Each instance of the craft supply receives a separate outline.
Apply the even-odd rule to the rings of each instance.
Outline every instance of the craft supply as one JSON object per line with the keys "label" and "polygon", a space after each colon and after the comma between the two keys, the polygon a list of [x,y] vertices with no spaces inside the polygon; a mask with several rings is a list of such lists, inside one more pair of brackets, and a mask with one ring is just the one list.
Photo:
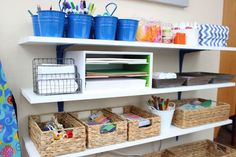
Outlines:
{"label": "craft supply", "polygon": [[94,4],[93,3],[89,3],[88,9],[88,13],[89,15],[93,15],[95,11],[95,9],[96,9]]}
{"label": "craft supply", "polygon": [[176,79],[177,78],[177,74],[176,73],[166,72],[154,72],[152,78],[155,79]]}
{"label": "craft supply", "polygon": [[186,43],[186,34],[184,33],[178,33],[180,32],[176,33],[176,34],[174,38],[174,44],[180,44],[185,45]]}
{"label": "craft supply", "polygon": [[63,3],[61,8],[61,0],[58,1],[58,6],[61,12],[62,10],[63,12]]}
{"label": "craft supply", "polygon": [[185,28],[185,30],[184,30],[186,34],[186,45],[193,46],[198,46],[199,38],[199,28],[196,22],[194,23],[186,23]]}
{"label": "craft supply", "polygon": [[84,13],[84,5],[82,0],[80,2],[80,9],[79,13],[82,14]]}
{"label": "craft supply", "polygon": [[143,20],[144,19],[140,20],[138,28],[137,35],[136,37],[138,41],[144,41],[157,42],[161,42],[162,37],[161,26],[159,21],[151,21]]}
{"label": "craft supply", "polygon": [[73,2],[71,2],[71,6],[73,10],[76,9],[76,8]]}
{"label": "craft supply", "polygon": [[169,102],[169,99],[166,99],[166,100],[162,98],[152,95],[151,98],[153,99],[149,99],[147,103],[148,104],[148,108],[151,108],[153,110],[161,110],[159,111],[167,110],[171,110],[175,108],[175,104],[174,104],[171,102]]}
{"label": "craft supply", "polygon": [[104,124],[111,122],[107,117],[106,118],[100,110],[99,112],[97,112],[89,116],[89,121],[86,123],[89,125]]}
{"label": "craft supply", "polygon": [[[115,3],[109,3],[105,6],[105,10],[106,10],[104,14],[102,15],[105,16],[113,16],[113,15],[117,9],[117,4]],[[109,10],[112,10],[111,13]],[[112,9],[112,5],[113,7],[113,11]]]}
{"label": "craft supply", "polygon": [[73,138],[73,131],[72,130],[68,130],[67,132],[66,130],[66,136],[67,134],[66,138]]}
{"label": "craft supply", "polygon": [[32,17],[33,15],[33,14],[29,9],[28,12]]}
{"label": "craft supply", "polygon": [[173,28],[172,24],[166,23],[164,23],[161,25],[162,29],[162,43],[164,43],[168,44],[173,43],[173,35],[172,26]]}
{"label": "craft supply", "polygon": [[212,100],[198,101],[200,100],[193,100],[188,103],[181,105],[183,106],[178,107],[178,109],[187,110],[194,110],[206,108],[211,107],[212,103]]}
{"label": "craft supply", "polygon": [[101,134],[108,133],[116,131],[116,126],[113,124],[107,124],[103,125],[100,129],[100,132]]}
{"label": "craft supply", "polygon": [[41,10],[41,6],[39,5],[37,5],[37,11],[40,12]]}
{"label": "craft supply", "polygon": [[131,121],[135,120],[139,122],[139,127],[142,127],[147,126],[151,124],[150,120],[139,116],[131,113],[126,113],[128,114],[122,114],[121,116],[125,118],[125,119],[129,119],[127,120]]}

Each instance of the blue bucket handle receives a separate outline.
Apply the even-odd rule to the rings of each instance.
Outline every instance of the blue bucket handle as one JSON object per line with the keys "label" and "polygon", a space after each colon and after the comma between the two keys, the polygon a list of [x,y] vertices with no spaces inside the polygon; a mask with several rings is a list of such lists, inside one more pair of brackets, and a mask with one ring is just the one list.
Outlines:
{"label": "blue bucket handle", "polygon": [[[113,15],[117,8],[117,4],[115,3],[108,3],[105,7],[106,12],[102,15],[105,16],[113,16]],[[110,6],[113,5],[115,7],[112,12],[111,14],[108,9],[109,9],[109,5]]]}

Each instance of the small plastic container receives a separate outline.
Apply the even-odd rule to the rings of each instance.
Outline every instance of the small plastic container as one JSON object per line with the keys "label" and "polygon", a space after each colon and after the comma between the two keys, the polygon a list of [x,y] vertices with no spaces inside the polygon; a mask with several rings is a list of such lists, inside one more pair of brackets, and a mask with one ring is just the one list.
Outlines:
{"label": "small plastic container", "polygon": [[33,28],[34,36],[40,36],[40,31],[39,26],[38,15],[33,15],[32,18],[32,22]]}
{"label": "small plastic container", "polygon": [[117,36],[117,40],[131,41],[135,41],[136,39],[136,35],[139,21],[131,19],[119,19],[118,21]]}
{"label": "small plastic container", "polygon": [[98,16],[96,17],[95,18],[95,27],[94,25],[95,33],[95,39],[110,40],[115,40],[117,26],[118,18],[113,16]]}
{"label": "small plastic container", "polygon": [[41,36],[54,37],[62,37],[64,33],[65,14],[64,12],[58,11],[45,10],[43,11],[38,12],[39,19],[40,33]]}
{"label": "small plastic container", "polygon": [[92,16],[88,15],[80,14],[70,14],[68,17],[69,22],[68,33],[68,37],[73,38],[83,38],[88,39],[90,36],[91,27],[92,23]]}

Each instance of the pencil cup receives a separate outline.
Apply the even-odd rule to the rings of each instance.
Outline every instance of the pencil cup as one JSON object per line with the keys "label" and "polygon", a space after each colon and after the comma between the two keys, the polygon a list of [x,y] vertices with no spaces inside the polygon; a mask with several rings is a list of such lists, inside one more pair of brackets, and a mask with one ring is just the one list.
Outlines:
{"label": "pencil cup", "polygon": [[95,32],[95,39],[111,40],[115,40],[117,24],[118,18],[113,16],[98,16],[96,17],[95,18],[95,28],[94,26]]}
{"label": "pencil cup", "polygon": [[40,31],[39,26],[38,15],[34,15],[32,16],[32,20],[33,28],[34,36],[40,36]]}
{"label": "pencil cup", "polygon": [[117,40],[131,41],[135,41],[136,39],[136,35],[138,26],[138,22],[137,20],[129,19],[119,19],[118,21],[117,36]]}
{"label": "pencil cup", "polygon": [[149,109],[152,113],[157,115],[160,116],[161,122],[161,130],[160,128],[161,133],[165,133],[170,131],[170,128],[172,120],[174,114],[175,108],[171,108],[168,110],[156,110],[156,109],[152,107],[150,108],[149,106]]}
{"label": "pencil cup", "polygon": [[88,15],[80,14],[70,14],[68,18],[69,18],[68,36],[68,37],[73,38],[83,38],[88,39],[90,35],[91,28],[92,22],[92,16]]}
{"label": "pencil cup", "polygon": [[41,36],[54,37],[62,37],[64,33],[65,14],[64,12],[58,11],[54,11],[48,10],[50,11],[45,10],[43,11],[38,12],[39,17],[39,21],[40,31]]}

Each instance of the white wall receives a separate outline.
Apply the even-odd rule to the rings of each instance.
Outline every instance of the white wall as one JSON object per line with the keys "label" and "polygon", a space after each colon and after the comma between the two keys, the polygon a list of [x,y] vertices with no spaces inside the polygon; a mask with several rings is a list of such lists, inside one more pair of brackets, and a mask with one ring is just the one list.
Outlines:
{"label": "white wall", "polygon": [[[27,12],[28,9],[35,11],[36,5],[41,4],[44,9],[48,9],[51,4],[56,7],[57,6],[56,1],[40,0],[26,0],[22,1],[4,1],[3,5],[9,7],[2,7],[0,17],[1,21],[0,38],[0,56],[9,85],[13,92],[17,102],[20,128],[20,134],[22,135],[27,132],[27,116],[30,114],[35,114],[53,112],[57,111],[56,103],[48,104],[42,104],[30,105],[20,93],[20,88],[32,87],[32,72],[31,63],[33,58],[38,57],[55,57],[55,47],[51,46],[22,46],[18,45],[18,40],[22,37],[29,35],[32,35],[31,20]],[[117,3],[119,7],[115,15],[119,17],[144,17],[150,19],[157,19],[168,22],[196,21],[200,23],[211,23],[220,24],[222,17],[223,0],[190,0],[189,7],[184,9],[145,1],[143,0],[112,0]],[[219,53],[211,52],[205,52],[201,53],[187,54],[184,66],[185,71],[203,70],[212,71],[218,71],[219,57]],[[140,104],[145,97],[131,97],[127,98],[122,98],[87,101],[70,102],[65,104],[65,110],[69,111],[101,107],[110,106],[117,106],[131,104]],[[178,71],[178,53],[174,51],[173,53],[167,53],[167,51],[157,53],[158,50],[148,49],[146,50],[155,52],[155,63],[154,70],[163,71]],[[212,138],[212,130],[210,130],[190,135],[180,137],[179,142],[175,142],[175,139],[170,139],[163,142],[163,148],[169,146],[204,138]],[[212,98],[216,98],[216,90],[206,90],[208,91],[190,92],[184,94],[185,97],[203,96]],[[152,147],[158,148],[158,142],[155,144],[151,144],[144,146],[134,147],[128,150],[129,154],[152,151]],[[96,13],[101,14],[104,10],[104,4],[108,1],[104,0],[93,0],[97,5],[97,9]],[[87,49],[87,47],[82,47],[82,49]],[[107,156],[112,156],[111,154],[107,154]],[[171,96],[176,97],[172,93]],[[105,156],[104,154],[99,156]]]}

